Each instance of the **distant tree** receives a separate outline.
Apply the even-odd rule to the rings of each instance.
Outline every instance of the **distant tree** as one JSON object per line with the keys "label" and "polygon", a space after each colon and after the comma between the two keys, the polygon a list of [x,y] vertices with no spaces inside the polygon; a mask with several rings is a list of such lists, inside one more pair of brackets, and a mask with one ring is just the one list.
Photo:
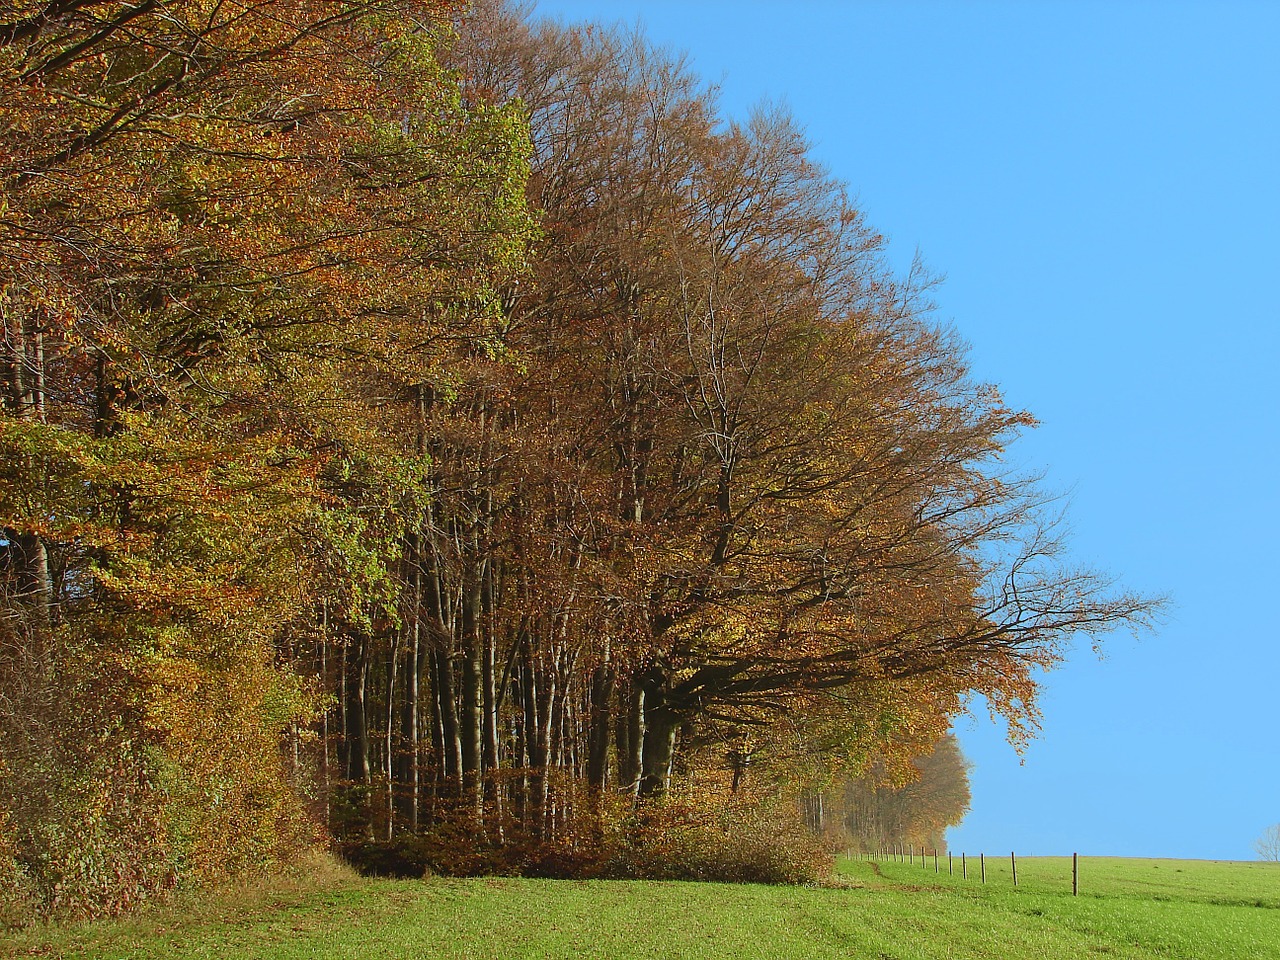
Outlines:
{"label": "distant tree", "polygon": [[1254,847],[1261,860],[1268,861],[1280,861],[1280,822],[1267,828],[1255,842]]}

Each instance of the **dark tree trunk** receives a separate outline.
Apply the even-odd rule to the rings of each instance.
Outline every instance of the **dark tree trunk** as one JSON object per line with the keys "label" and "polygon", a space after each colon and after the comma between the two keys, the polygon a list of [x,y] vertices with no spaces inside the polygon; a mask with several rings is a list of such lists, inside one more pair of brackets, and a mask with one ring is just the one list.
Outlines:
{"label": "dark tree trunk", "polygon": [[638,793],[642,798],[662,795],[668,789],[676,737],[680,724],[679,716],[662,706],[645,709],[645,726]]}
{"label": "dark tree trunk", "polygon": [[591,702],[588,741],[587,779],[590,786],[598,791],[606,788],[608,777],[608,756],[610,743],[614,679],[612,667],[606,663],[598,666],[593,674],[591,686]]}
{"label": "dark tree trunk", "polygon": [[419,748],[421,664],[421,577],[417,535],[409,539],[407,547],[408,594],[409,600],[406,618],[403,691],[399,724],[401,737],[400,750],[395,763],[395,779],[397,794],[397,813],[404,828],[413,833],[418,830],[419,790]]}
{"label": "dark tree trunk", "polygon": [[[50,649],[54,596],[48,549],[41,536],[31,532],[3,531],[10,543],[9,561],[13,564],[19,603],[23,605],[27,629],[27,658],[30,667],[42,673],[51,667]],[[29,422],[44,422],[44,344],[42,330],[21,307],[9,308],[8,298],[0,292],[0,306],[4,313],[4,345],[8,369],[8,382],[3,403],[18,420]]]}
{"label": "dark tree trunk", "polygon": [[351,649],[352,662],[348,666],[353,675],[347,686],[348,699],[346,713],[348,726],[346,731],[347,779],[365,784],[371,783],[370,744],[367,712],[370,648],[369,638],[361,635]]}

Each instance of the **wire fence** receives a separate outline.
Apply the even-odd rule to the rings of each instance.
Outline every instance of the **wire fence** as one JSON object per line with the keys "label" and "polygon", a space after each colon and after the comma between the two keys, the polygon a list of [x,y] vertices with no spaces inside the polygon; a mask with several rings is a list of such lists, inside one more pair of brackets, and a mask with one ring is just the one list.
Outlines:
{"label": "wire fence", "polygon": [[[847,851],[848,859],[903,863],[913,866],[918,863],[922,871],[927,873],[932,865],[933,874],[942,874],[944,864],[943,857],[936,848],[930,850],[923,846],[906,844],[894,846],[887,850],[871,851]],[[959,875],[962,880],[968,880],[972,862],[965,851],[957,856],[949,851],[945,855],[946,873],[951,876]],[[1079,871],[1080,859],[1078,853],[1072,853],[1071,858],[1071,887],[1073,896],[1079,896]],[[988,860],[984,853],[978,853],[976,865],[976,878],[982,885],[988,882]],[[1015,888],[1019,885],[1017,852],[1010,852],[1007,861],[1010,867],[1009,876]]]}

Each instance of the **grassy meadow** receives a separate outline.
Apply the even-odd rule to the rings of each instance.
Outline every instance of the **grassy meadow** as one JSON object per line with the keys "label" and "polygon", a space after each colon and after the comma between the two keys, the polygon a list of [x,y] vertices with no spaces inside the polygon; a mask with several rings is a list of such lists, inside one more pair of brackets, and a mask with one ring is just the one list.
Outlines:
{"label": "grassy meadow", "polygon": [[494,879],[364,880],[324,862],[304,873],[244,889],[186,899],[124,921],[0,934],[0,956],[87,958],[210,958],[276,960],[291,958],[468,958],[607,958],[613,960],[676,958],[841,958],[845,960],[961,960],[972,958],[1067,960],[1092,957],[1230,960],[1280,958],[1280,864],[1086,858],[1081,860],[1081,896],[1071,897],[1069,858],[1020,859],[1018,889],[1012,887],[1008,858],[988,861],[987,884],[979,883],[975,861],[967,881],[948,873],[945,858],[936,874],[932,863],[841,861],[832,886],[789,887],[667,882]]}

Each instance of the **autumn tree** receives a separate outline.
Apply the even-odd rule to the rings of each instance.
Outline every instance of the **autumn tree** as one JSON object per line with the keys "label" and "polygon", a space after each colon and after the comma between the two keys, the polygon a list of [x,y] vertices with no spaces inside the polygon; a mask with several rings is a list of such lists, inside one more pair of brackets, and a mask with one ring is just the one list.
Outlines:
{"label": "autumn tree", "polygon": [[415,394],[487,335],[495,279],[518,270],[525,238],[523,136],[513,111],[469,109],[431,51],[447,27],[444,4],[270,1],[258,4],[78,3],[20,6],[0,27],[4,201],[0,208],[6,383],[3,443],[4,612],[0,670],[5,775],[0,803],[14,829],[17,866],[47,909],[116,909],[189,873],[204,878],[285,856],[314,837],[298,801],[313,785],[302,735],[320,693],[304,676],[328,665],[329,628],[345,614],[354,650],[375,641],[376,617],[394,615],[393,572],[404,549],[402,512],[412,512],[423,453],[400,429],[417,421]]}
{"label": "autumn tree", "polygon": [[1106,578],[1064,564],[1047,504],[1033,482],[1002,469],[999,455],[1032,420],[970,377],[958,341],[930,319],[925,271],[895,277],[882,259],[882,242],[833,180],[808,159],[808,143],[785,114],[762,109],[745,124],[720,123],[712,94],[676,59],[617,29],[525,26],[501,8],[481,8],[464,67],[478,95],[519,98],[529,112],[535,150],[530,199],[544,216],[534,281],[513,297],[510,344],[530,362],[518,416],[560,453],[561,495],[542,527],[561,530],[575,561],[575,611],[609,644],[593,716],[613,715],[619,779],[649,794],[666,789],[677,742],[708,721],[751,726],[804,706],[814,694],[930,682],[951,693],[982,691],[1016,723],[1034,720],[1033,667],[1051,665],[1070,636],[1144,621],[1153,608],[1149,599],[1110,591]]}
{"label": "autumn tree", "polygon": [[949,734],[934,745],[933,749],[913,761],[913,770],[904,784],[885,779],[885,770],[869,770],[866,776],[846,782],[829,800],[830,812],[864,850],[883,851],[901,843],[946,852],[945,829],[958,824],[968,811],[970,802],[968,767],[954,736]]}
{"label": "autumn tree", "polygon": [[641,799],[632,837],[670,808],[648,801],[674,788],[807,795],[873,763],[893,777],[934,747],[968,694],[981,693],[1019,730],[1035,723],[1036,669],[1052,665],[1071,636],[1146,622],[1155,606],[1065,562],[1049,501],[1000,457],[1032,419],[971,378],[959,340],[930,316],[928,273],[890,269],[883,244],[785,112],[767,107],[731,122],[687,63],[629,30],[535,22],[498,0],[463,7],[424,0],[264,0],[254,3],[74,1],[20,5],[0,18],[0,285],[6,376],[0,435],[0,726],[1,863],[46,907],[121,907],[190,873],[206,877],[286,856],[310,836],[305,804],[346,843],[407,833],[466,838],[450,862],[479,869],[491,852],[601,849],[607,815]]}

